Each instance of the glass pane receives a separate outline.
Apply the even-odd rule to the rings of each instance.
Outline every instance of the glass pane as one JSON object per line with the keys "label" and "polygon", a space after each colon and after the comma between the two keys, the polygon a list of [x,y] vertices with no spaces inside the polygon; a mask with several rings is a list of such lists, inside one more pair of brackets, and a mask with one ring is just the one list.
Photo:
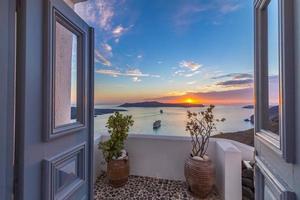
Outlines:
{"label": "glass pane", "polygon": [[277,199],[272,192],[272,191],[267,184],[266,186],[265,184],[264,191],[264,199],[267,200],[276,200]]}
{"label": "glass pane", "polygon": [[55,73],[54,71],[55,79],[55,90],[54,94],[55,98],[55,127],[71,123],[76,122],[77,116],[77,66],[77,41],[78,39],[76,35],[63,26],[58,22],[56,22],[55,51]]}
{"label": "glass pane", "polygon": [[278,0],[271,0],[268,6],[268,99],[269,105],[268,120],[269,118],[268,124],[266,128],[274,133],[279,134],[279,19],[278,4]]}
{"label": "glass pane", "polygon": [[73,160],[61,168],[57,171],[57,179],[56,190],[59,190],[63,188],[63,187],[68,185],[72,183],[78,178],[77,171],[77,160],[75,159]]}

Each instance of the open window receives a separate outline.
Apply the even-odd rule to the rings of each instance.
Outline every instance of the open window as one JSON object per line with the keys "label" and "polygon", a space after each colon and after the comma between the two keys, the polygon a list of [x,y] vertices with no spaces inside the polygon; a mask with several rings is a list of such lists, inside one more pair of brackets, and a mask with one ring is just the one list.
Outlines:
{"label": "open window", "polygon": [[293,36],[292,23],[292,1],[272,0],[258,0],[255,4],[255,71],[256,75],[255,86],[255,101],[256,105],[255,118],[255,122],[256,136],[268,146],[283,157],[288,162],[292,162],[294,158],[293,151],[294,130],[293,126],[294,114],[294,75],[293,70],[294,66],[293,61],[293,45],[292,41]]}

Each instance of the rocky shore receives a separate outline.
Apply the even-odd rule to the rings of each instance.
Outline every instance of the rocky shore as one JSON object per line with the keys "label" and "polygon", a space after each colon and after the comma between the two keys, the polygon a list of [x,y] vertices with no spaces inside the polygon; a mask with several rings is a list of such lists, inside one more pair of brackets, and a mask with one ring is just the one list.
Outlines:
{"label": "rocky shore", "polygon": [[249,130],[234,132],[230,133],[226,133],[218,134],[211,137],[215,138],[220,138],[233,140],[239,142],[253,147],[254,145],[254,130],[253,128],[251,129],[247,129]]}

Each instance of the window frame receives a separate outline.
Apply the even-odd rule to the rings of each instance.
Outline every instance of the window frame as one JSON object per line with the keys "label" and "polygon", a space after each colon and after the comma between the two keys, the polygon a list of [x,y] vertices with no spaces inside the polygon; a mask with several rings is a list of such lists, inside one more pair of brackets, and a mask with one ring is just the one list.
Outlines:
{"label": "window frame", "polygon": [[[293,163],[295,158],[294,147],[295,129],[294,110],[295,106],[294,93],[294,69],[293,22],[293,0],[256,0],[254,3],[255,37],[254,42],[255,40],[255,137],[281,156],[286,162]],[[268,24],[267,7],[271,1],[278,1],[279,11],[278,9],[279,23],[279,91],[279,136],[269,131],[263,130],[263,123],[267,120],[265,115],[268,111],[268,68],[265,66],[268,66]]]}
{"label": "window frame", "polygon": [[256,187],[255,194],[255,199],[264,199],[265,191],[265,186],[267,186],[272,194],[274,195],[276,199],[285,200],[296,200],[296,194],[284,183],[281,182],[283,181],[279,179],[269,170],[270,166],[266,165],[264,161],[259,158],[256,158],[255,177],[256,175],[255,182]]}
{"label": "window frame", "polygon": [[[87,73],[84,67],[86,63],[86,51],[87,39],[85,36],[86,34],[81,27],[73,23],[66,18],[62,13],[49,3],[48,8],[48,13],[46,27],[46,46],[45,61],[46,69],[44,73],[45,79],[44,98],[45,96],[45,124],[47,132],[43,134],[43,140],[47,141],[69,134],[75,133],[85,128],[86,128],[86,114],[87,116],[85,105],[87,89],[86,87],[87,85],[86,80]],[[77,36],[77,88],[76,86],[77,93],[77,97],[76,103],[77,113],[76,122],[72,122],[64,125],[55,126],[55,49],[55,45],[56,23],[58,23]]]}

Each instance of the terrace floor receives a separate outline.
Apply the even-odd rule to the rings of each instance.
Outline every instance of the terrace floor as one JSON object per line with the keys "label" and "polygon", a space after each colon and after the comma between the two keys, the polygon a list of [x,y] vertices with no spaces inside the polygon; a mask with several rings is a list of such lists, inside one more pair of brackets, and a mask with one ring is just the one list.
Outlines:
{"label": "terrace floor", "polygon": [[[199,199],[193,196],[187,189],[186,183],[182,181],[174,181],[155,178],[136,176],[130,176],[128,182],[125,186],[118,188],[114,188],[109,185],[105,175],[101,175],[97,180],[95,186],[95,190],[94,199],[97,200],[159,200],[194,200]],[[215,188],[210,195],[205,199],[210,200],[219,200],[220,198]]]}

